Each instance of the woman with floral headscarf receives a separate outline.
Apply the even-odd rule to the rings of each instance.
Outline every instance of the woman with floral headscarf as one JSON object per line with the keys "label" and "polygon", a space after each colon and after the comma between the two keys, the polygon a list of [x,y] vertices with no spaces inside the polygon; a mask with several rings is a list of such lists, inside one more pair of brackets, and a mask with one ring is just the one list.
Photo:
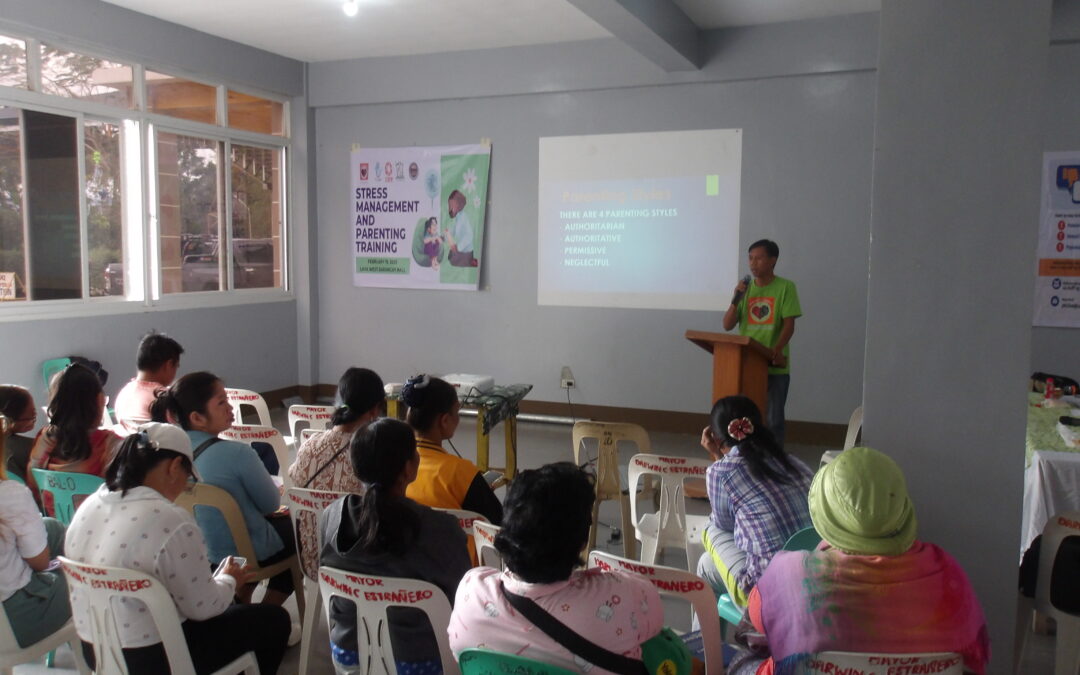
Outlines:
{"label": "woman with floral headscarf", "polygon": [[706,551],[698,562],[698,574],[708,581],[717,594],[727,592],[738,606],[745,606],[750,592],[774,555],[795,532],[811,526],[807,502],[807,495],[813,474],[805,464],[784,452],[762,420],[759,410],[751,400],[742,396],[730,396],[718,400],[712,409],[710,426],[703,430],[701,444],[715,461],[705,475],[712,514],[702,540]]}

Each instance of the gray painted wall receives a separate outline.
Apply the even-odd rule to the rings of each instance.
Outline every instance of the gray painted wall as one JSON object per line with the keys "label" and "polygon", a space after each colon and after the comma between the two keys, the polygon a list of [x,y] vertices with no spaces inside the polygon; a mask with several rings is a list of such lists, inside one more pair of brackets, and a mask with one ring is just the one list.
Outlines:
{"label": "gray painted wall", "polygon": [[[409,83],[417,97],[447,95],[437,73],[457,73],[463,87],[480,86],[509,95],[318,108],[316,115],[320,382],[333,382],[345,368],[356,363],[374,368],[389,382],[419,371],[489,373],[501,382],[532,382],[535,400],[564,401],[557,379],[561,365],[572,366],[578,385],[573,400],[590,404],[704,412],[710,407],[709,355],[682,339],[685,328],[721,331],[721,313],[537,307],[536,298],[537,145],[540,136],[734,127],[744,128],[741,248],[760,237],[774,237],[783,248],[777,273],[798,281],[805,317],[799,320],[793,344],[793,381],[787,414],[794,419],[842,423],[860,402],[865,319],[874,75],[860,68],[871,66],[876,35],[871,20],[834,22],[808,22],[747,31],[725,31],[711,40],[720,63],[747,64],[744,54],[783,54],[776,78],[755,74],[750,79],[720,82],[721,77],[714,66],[687,83],[685,74],[661,76],[643,58],[604,41],[539,50],[504,50],[490,57],[442,55],[423,66],[420,59],[382,60],[377,68],[364,64],[311,64],[312,102],[335,102],[349,96],[379,97],[379,83]],[[369,146],[432,145],[474,142],[490,137],[494,151],[481,293],[358,289],[351,286],[349,153],[353,142]],[[568,93],[516,94],[522,83],[543,80],[537,69],[570,87],[596,87],[612,76],[615,88],[588,88]],[[568,51],[580,57],[557,72],[550,67]],[[840,44],[820,40],[821,33],[848,36]],[[802,56],[810,73],[790,75]],[[834,72],[819,72],[831,54]],[[644,72],[644,85],[626,87]],[[430,73],[417,84],[412,75]]]}
{"label": "gray painted wall", "polygon": [[[109,314],[105,307],[98,316],[69,318],[19,318],[5,314],[0,326],[0,381],[20,383],[32,388],[40,403],[44,402],[40,363],[49,358],[78,354],[101,361],[112,376],[106,391],[112,396],[133,373],[135,352],[140,335],[153,328],[165,331],[179,339],[186,349],[181,372],[202,369],[215,371],[233,385],[262,391],[295,385],[299,380],[297,350],[297,301],[283,294],[282,300],[215,308]],[[307,135],[303,63],[200,33],[95,0],[0,0],[0,29],[15,30],[44,39],[55,38],[68,45],[211,77],[235,86],[252,87],[292,97],[293,153],[303,158],[293,166],[290,194],[300,198],[290,201],[291,228],[306,231],[308,202]],[[294,293],[304,295],[309,287],[306,265],[294,277]]]}
{"label": "gray painted wall", "polygon": [[[868,444],[890,453],[906,471],[919,522],[919,536],[952,552],[970,576],[988,620],[994,656],[989,673],[1010,672],[1021,508],[1024,431],[1026,423],[1024,386],[1030,363],[1032,293],[1041,145],[1040,120],[1050,24],[1050,0],[1017,3],[1009,0],[884,0],[878,78],[865,380],[864,436]],[[989,175],[971,167],[995,167]]]}

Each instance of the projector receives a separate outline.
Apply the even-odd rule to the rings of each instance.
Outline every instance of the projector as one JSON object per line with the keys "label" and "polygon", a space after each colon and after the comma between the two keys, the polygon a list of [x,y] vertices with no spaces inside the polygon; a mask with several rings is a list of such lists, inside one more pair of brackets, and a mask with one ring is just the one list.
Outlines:
{"label": "projector", "polygon": [[455,373],[457,374],[445,374],[442,378],[457,389],[459,396],[473,396],[483,394],[491,391],[494,387],[494,381],[493,376]]}

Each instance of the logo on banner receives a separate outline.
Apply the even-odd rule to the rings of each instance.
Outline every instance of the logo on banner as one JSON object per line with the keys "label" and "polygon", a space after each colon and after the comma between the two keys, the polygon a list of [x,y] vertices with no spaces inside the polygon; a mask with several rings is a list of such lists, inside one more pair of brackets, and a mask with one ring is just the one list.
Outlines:
{"label": "logo on banner", "polygon": [[360,180],[364,181],[368,181],[369,169],[369,163],[361,163],[359,166],[359,174]]}
{"label": "logo on banner", "polygon": [[383,166],[381,162],[375,162],[374,165],[376,180],[381,180],[382,176],[382,168]]}
{"label": "logo on banner", "polygon": [[392,182],[394,178],[393,173],[393,164],[389,161],[385,163],[384,171],[385,181]]}
{"label": "logo on banner", "polygon": [[411,180],[416,180],[418,177],[418,166],[416,162],[412,162],[409,166],[409,176]]}
{"label": "logo on banner", "polygon": [[758,297],[749,299],[748,314],[750,325],[771,325],[775,322],[774,309],[775,299],[771,297]]}
{"label": "logo on banner", "polygon": [[405,175],[404,174],[404,163],[399,161],[400,162],[396,162],[396,178],[399,180],[404,180]]}

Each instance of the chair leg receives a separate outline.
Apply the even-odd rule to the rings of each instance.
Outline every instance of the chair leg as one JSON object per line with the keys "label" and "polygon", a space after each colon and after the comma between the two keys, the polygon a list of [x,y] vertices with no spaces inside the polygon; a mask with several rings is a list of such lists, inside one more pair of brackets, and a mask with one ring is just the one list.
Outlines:
{"label": "chair leg", "polygon": [[1080,664],[1080,618],[1071,617],[1055,616],[1057,623],[1054,675],[1076,675]]}
{"label": "chair leg", "polygon": [[636,558],[636,529],[631,517],[630,504],[630,497],[625,494],[621,496],[622,522],[624,549],[624,554],[626,558],[632,560]]}
{"label": "chair leg", "polygon": [[1034,610],[1034,600],[1018,593],[1017,600],[1014,637],[1013,674],[1019,675],[1021,666],[1029,635],[1032,628],[1032,617]]}
{"label": "chair leg", "polygon": [[306,602],[306,589],[304,584],[305,576],[301,568],[299,557],[299,553],[297,553],[290,568],[297,604],[298,612],[302,625],[306,616],[305,606]]}
{"label": "chair leg", "polygon": [[55,650],[50,650],[46,656],[46,668],[53,668],[55,661]]}
{"label": "chair leg", "polygon": [[593,505],[592,514],[592,522],[589,533],[589,538],[588,551],[592,551],[596,549],[597,531],[598,527],[599,509],[600,502],[598,497]]}
{"label": "chair leg", "polygon": [[305,596],[311,596],[311,602],[306,605],[302,623],[301,647],[299,657],[299,675],[307,675],[315,625],[320,613],[321,598],[317,584],[304,576],[304,586]]}

